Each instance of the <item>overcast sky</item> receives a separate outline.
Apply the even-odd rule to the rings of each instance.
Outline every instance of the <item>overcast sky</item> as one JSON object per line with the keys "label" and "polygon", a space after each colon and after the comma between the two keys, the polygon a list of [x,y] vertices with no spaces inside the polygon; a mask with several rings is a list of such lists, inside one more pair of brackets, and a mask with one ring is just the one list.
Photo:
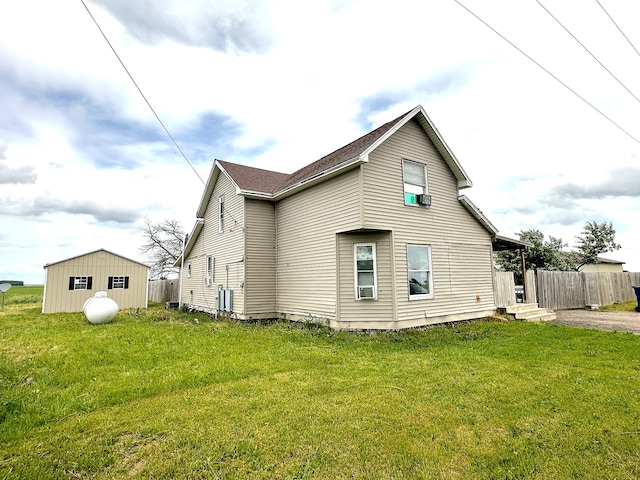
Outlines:
{"label": "overcast sky", "polygon": [[[633,0],[503,0],[460,0],[463,4],[562,81],[562,85],[453,0],[315,0],[311,3],[289,0],[94,0],[85,2],[134,79],[197,171],[197,176],[171,142],[79,0],[0,1],[0,278],[42,284],[45,264],[102,248],[142,262],[140,227],[144,220],[178,219],[187,231],[191,231],[205,180],[215,158],[288,173],[314,161],[421,103],[475,185],[464,192],[505,236],[517,238],[518,231],[536,228],[573,246],[586,221],[612,221],[622,249],[604,256],[625,262],[627,270],[640,271],[640,59],[639,1]],[[572,94],[567,85],[594,106]],[[542,5],[572,33],[564,30]],[[571,34],[593,53],[584,50]]]}

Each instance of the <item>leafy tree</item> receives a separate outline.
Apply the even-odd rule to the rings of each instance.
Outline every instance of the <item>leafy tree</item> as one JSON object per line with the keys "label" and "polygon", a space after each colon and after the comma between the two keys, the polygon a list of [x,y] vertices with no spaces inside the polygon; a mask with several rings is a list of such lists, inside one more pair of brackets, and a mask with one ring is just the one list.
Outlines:
{"label": "leafy tree", "polygon": [[159,279],[167,278],[170,274],[178,272],[178,268],[173,266],[179,257],[182,251],[185,234],[180,223],[175,220],[165,219],[157,223],[153,223],[147,218],[144,224],[141,228],[145,243],[139,250],[144,254],[148,254],[148,257],[152,264],[150,272],[150,278]]}
{"label": "leafy tree", "polygon": [[[569,245],[563,242],[562,239],[550,236],[548,241],[544,241],[544,234],[540,231],[535,229],[521,231],[517,234],[520,241],[525,242],[531,245],[525,252],[525,260],[527,268],[536,270],[540,269],[547,270],[573,270],[575,266],[572,256],[562,250]],[[522,275],[521,260],[520,255],[518,251],[501,251],[495,253],[495,262],[506,271],[510,271],[515,272],[520,280]]]}
{"label": "leafy tree", "polygon": [[583,228],[581,236],[577,236],[576,254],[577,260],[576,269],[590,263],[597,263],[599,254],[620,249],[622,247],[615,242],[615,230],[611,222],[605,222],[599,223],[594,221],[592,222],[587,222]]}

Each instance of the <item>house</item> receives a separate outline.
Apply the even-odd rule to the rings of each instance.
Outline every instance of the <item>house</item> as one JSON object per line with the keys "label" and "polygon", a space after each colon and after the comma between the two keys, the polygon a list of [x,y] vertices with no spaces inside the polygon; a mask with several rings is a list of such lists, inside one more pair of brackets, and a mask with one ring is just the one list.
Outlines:
{"label": "house", "polygon": [[102,249],[45,265],[45,281],[42,313],[71,312],[82,312],[84,303],[87,299],[94,296],[97,291],[106,291],[109,297],[116,301],[120,309],[139,308],[147,308],[148,304],[147,288],[149,269],[147,265],[126,258],[106,250]]}
{"label": "house", "polygon": [[597,257],[597,263],[581,265],[578,270],[585,273],[599,273],[603,272],[616,273],[623,273],[623,266],[625,262],[609,259],[601,257]]}
{"label": "house", "polygon": [[225,312],[239,319],[283,318],[324,323],[335,329],[397,329],[485,317],[495,312],[492,271],[492,243],[498,231],[474,204],[460,192],[473,184],[421,106],[383,125],[351,143],[293,173],[286,174],[215,160],[196,214],[196,222],[177,265],[181,266],[181,303],[206,312]]}

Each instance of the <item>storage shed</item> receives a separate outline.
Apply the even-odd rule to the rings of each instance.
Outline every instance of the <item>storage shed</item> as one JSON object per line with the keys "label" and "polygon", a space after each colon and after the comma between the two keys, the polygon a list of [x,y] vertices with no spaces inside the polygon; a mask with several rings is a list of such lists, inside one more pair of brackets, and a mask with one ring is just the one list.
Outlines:
{"label": "storage shed", "polygon": [[149,266],[113,253],[104,249],[100,249],[89,253],[45,265],[45,283],[42,313],[71,312],[82,312],[85,301],[99,291],[108,291],[108,296],[116,301],[120,309],[139,308],[148,308],[148,284]]}

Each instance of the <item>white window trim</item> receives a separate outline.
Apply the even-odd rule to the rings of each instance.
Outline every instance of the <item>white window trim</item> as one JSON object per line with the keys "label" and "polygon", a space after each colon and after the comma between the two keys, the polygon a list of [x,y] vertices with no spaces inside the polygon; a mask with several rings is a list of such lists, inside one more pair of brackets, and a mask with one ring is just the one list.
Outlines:
{"label": "white window trim", "polygon": [[[419,195],[428,195],[428,174],[426,166],[424,163],[404,158],[402,160],[403,190],[403,201],[406,206],[419,207],[424,207],[423,205],[411,203],[407,203],[406,199],[405,194],[408,193]],[[410,163],[415,165],[422,166],[424,170],[425,185],[419,185],[407,182],[405,178],[405,163]]]}
{"label": "white window trim", "polygon": [[112,283],[112,289],[125,289],[125,276],[113,276]]}
{"label": "white window trim", "polygon": [[[367,243],[360,243],[354,244],[353,254],[354,256],[354,273],[355,299],[359,301],[360,300],[377,300],[377,259],[376,244],[371,242]],[[357,253],[357,249],[362,246],[371,246],[373,255],[373,269],[374,285],[359,285],[358,282]],[[373,297],[360,297],[360,287],[373,287]]]}
{"label": "white window trim", "polygon": [[187,278],[191,278],[192,272],[191,266],[191,262],[190,262],[188,263],[187,264]]}
{"label": "white window trim", "polygon": [[219,196],[218,203],[219,203],[218,208],[219,229],[219,233],[223,233],[224,231],[224,222],[225,198],[224,194]]}
{"label": "white window trim", "polygon": [[75,276],[74,279],[74,290],[88,290],[88,280],[89,276]]}
{"label": "white window trim", "polygon": [[205,285],[210,286],[213,284],[215,267],[215,260],[213,256],[210,255],[206,257],[205,263],[206,261],[205,268]]}
{"label": "white window trim", "polygon": [[[421,244],[407,244],[407,276],[406,278],[407,284],[409,301],[410,300],[434,299],[433,271],[432,256],[432,249],[431,245]],[[427,248],[428,264],[429,268],[428,273],[428,278],[430,290],[430,293],[426,294],[411,294],[411,290],[408,283],[409,281],[409,247],[420,247]],[[421,270],[413,270],[416,271],[423,271]]]}

